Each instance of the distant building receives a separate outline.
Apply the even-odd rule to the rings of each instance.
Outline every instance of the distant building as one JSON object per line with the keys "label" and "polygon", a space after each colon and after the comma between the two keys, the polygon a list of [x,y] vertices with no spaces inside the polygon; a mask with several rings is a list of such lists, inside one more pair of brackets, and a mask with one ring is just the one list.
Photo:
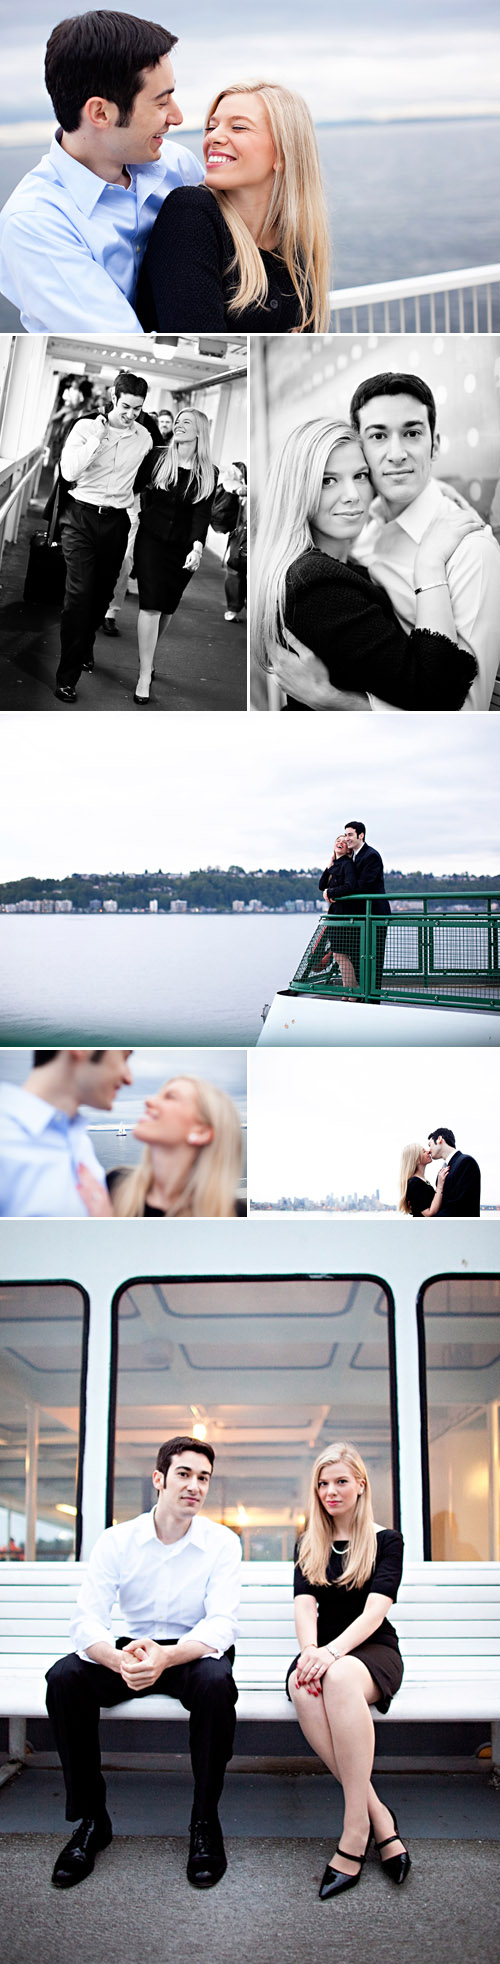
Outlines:
{"label": "distant building", "polygon": [[149,903],[149,911],[152,913],[158,913],[158,903],[157,899],[151,899]]}
{"label": "distant building", "polygon": [[183,899],[176,899],[171,901],[170,913],[175,914],[182,914],[187,912],[187,901]]}
{"label": "distant building", "polygon": [[[54,905],[54,911],[58,913],[69,913],[72,909],[72,901],[69,899],[56,899]],[[110,903],[108,904],[112,905],[115,903]]]}
{"label": "distant building", "polygon": [[104,901],[102,905],[102,911],[109,913],[114,913],[118,911],[117,901],[111,898],[110,900]]}

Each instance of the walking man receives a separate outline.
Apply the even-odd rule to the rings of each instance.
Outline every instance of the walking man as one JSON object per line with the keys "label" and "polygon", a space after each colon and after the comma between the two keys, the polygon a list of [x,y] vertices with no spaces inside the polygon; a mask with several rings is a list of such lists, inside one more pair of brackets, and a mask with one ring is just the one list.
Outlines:
{"label": "walking man", "polygon": [[61,521],[61,535],[66,568],[66,582],[61,627],[61,656],[57,672],[55,696],[67,704],[76,701],[76,684],[82,671],[93,671],[95,634],[104,621],[125,555],[130,524],[130,511],[137,472],[154,443],[150,431],[138,422],[147,392],[146,379],[121,369],[112,390],[112,406],[107,415],[81,418],[74,426],[61,454],[61,476],[70,488]]}

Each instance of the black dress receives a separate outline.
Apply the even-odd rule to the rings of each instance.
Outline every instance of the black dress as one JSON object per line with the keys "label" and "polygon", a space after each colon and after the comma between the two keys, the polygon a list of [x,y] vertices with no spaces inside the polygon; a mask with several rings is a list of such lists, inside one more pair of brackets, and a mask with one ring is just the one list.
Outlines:
{"label": "black dress", "polygon": [[434,1197],[434,1190],[428,1181],[414,1174],[407,1182],[406,1197],[412,1217],[421,1217],[425,1209],[429,1208]]}
{"label": "black dress", "polygon": [[143,330],[187,332],[231,331],[235,333],[290,333],[300,325],[301,307],[287,268],[274,252],[261,252],[268,281],[268,292],[265,304],[252,304],[240,313],[229,312],[229,303],[239,281],[233,266],[235,251],[233,239],[213,193],[204,185],[177,188],[166,197],[150,235],[139,279],[135,306]]}
{"label": "black dress", "polygon": [[[295,1551],[294,1596],[307,1595],[316,1601],[318,1608],[317,1641],[320,1647],[334,1641],[361,1615],[370,1593],[375,1592],[396,1600],[402,1572],[403,1554],[403,1538],[397,1530],[379,1529],[377,1533],[377,1556],[371,1576],[361,1588],[348,1589],[334,1586],[342,1572],[343,1552],[348,1544],[340,1541],[334,1544],[327,1569],[327,1582],[323,1585],[309,1583],[300,1566],[300,1543]],[[392,1698],[400,1687],[403,1675],[403,1664],[395,1630],[386,1617],[372,1636],[347,1654],[362,1660],[381,1692],[375,1708],[384,1713],[388,1711]],[[288,1695],[288,1680],[297,1663],[300,1651],[288,1668],[286,1685]]]}
{"label": "black dress", "polygon": [[[196,541],[205,542],[219,473],[214,468],[214,485],[208,497],[194,502],[195,485],[190,482],[190,471],[179,467],[177,483],[163,490],[150,482],[142,494],[140,522],[135,545],[134,570],[138,583],[140,608],[149,612],[174,613],[192,576],[192,570],[185,569],[184,561]],[[150,474],[158,455],[155,451],[148,461]]]}
{"label": "black dress", "polygon": [[[364,694],[371,693],[402,710],[461,710],[477,670],[475,657],[440,633],[414,628],[408,636],[399,625],[389,597],[383,588],[372,581],[365,569],[348,560],[345,564],[313,547],[301,554],[289,569],[286,578],[285,625],[325,663],[332,685],[346,691]],[[300,711],[307,705],[287,696],[287,708]]]}

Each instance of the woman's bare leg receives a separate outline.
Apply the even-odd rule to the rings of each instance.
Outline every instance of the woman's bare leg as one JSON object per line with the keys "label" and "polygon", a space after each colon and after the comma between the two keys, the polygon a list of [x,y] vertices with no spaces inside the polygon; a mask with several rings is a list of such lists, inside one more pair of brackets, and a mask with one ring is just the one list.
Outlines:
{"label": "woman's bare leg", "polygon": [[155,651],[159,633],[161,616],[159,612],[150,612],[140,608],[138,617],[139,675],[136,693],[146,699],[149,693]]}
{"label": "woman's bare leg", "polygon": [[[297,1686],[295,1672],[289,1682],[290,1693],[302,1731],[318,1756],[328,1768],[337,1781],[342,1784],[341,1773],[337,1762],[331,1728],[324,1696],[314,1697],[303,1687]],[[377,1842],[393,1832],[392,1817],[389,1810],[379,1798],[370,1780],[367,1791],[368,1814]],[[385,1852],[389,1855],[402,1851],[403,1844],[396,1842]],[[345,1864],[346,1868],[352,1873],[354,1865]],[[375,1699],[379,1693],[374,1685]],[[367,1829],[363,1846],[367,1838]]]}
{"label": "woman's bare leg", "polygon": [[334,950],[331,950],[339,967],[344,987],[351,989],[356,989],[358,985],[355,971],[352,963],[349,957],[342,953],[338,953]]}

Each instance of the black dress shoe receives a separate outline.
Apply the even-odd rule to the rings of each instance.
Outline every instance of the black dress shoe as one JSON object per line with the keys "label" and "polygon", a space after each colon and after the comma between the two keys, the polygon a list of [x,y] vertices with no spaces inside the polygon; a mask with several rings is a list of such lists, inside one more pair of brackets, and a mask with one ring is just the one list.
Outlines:
{"label": "black dress shoe", "polygon": [[112,1837],[112,1824],[108,1814],[105,1812],[98,1820],[84,1819],[76,1830],[57,1858],[52,1875],[52,1885],[60,1889],[67,1889],[77,1885],[91,1874],[94,1868],[96,1854],[110,1844]]}
{"label": "black dress shoe", "polygon": [[82,672],[91,673],[93,672],[95,664],[93,655],[86,661],[82,663]]}
{"label": "black dress shoe", "polygon": [[107,616],[101,624],[100,631],[111,638],[120,638],[120,632],[113,617],[107,618]]}
{"label": "black dress shoe", "polygon": [[371,1828],[363,1855],[350,1854],[338,1846],[336,1853],[351,1861],[359,1863],[356,1875],[352,1875],[336,1869],[332,1864],[327,1864],[324,1872],[319,1891],[319,1896],[323,1901],[339,1895],[356,1886],[360,1879],[363,1865],[366,1859],[372,1838]]}
{"label": "black dress shoe", "polygon": [[75,702],[77,698],[76,692],[71,685],[57,685],[54,692],[56,698],[64,702]]}
{"label": "black dress shoe", "polygon": [[[381,1862],[382,1869],[395,1884],[402,1885],[411,1867],[411,1858],[403,1844],[403,1850]],[[388,1808],[396,1832],[391,1836],[387,1837],[380,1843],[374,1843],[378,1852],[394,1841],[400,1839],[396,1818],[392,1810]]]}
{"label": "black dress shoe", "polygon": [[226,1871],[227,1863],[220,1824],[217,1816],[211,1821],[196,1817],[191,1818],[190,1848],[187,1869],[188,1879],[193,1886],[202,1889],[207,1889],[217,1884]]}

